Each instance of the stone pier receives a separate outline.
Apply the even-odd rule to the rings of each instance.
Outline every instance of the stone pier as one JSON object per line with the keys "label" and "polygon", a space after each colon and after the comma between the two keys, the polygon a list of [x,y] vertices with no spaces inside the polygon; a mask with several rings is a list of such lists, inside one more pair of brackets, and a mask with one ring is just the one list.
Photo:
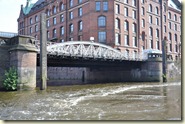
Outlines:
{"label": "stone pier", "polygon": [[12,38],[8,41],[8,45],[11,46],[9,50],[10,60],[10,66],[8,67],[15,67],[18,73],[18,90],[25,89],[34,89],[36,86],[36,66],[37,50],[35,46],[35,40],[33,37],[25,36],[17,36]]}

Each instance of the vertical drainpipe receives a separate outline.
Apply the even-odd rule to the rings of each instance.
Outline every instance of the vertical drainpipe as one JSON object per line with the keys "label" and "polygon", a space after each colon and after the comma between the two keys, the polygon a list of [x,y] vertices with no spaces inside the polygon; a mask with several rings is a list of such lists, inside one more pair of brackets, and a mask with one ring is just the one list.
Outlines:
{"label": "vertical drainpipe", "polygon": [[66,4],[66,9],[65,7],[66,13],[66,17],[65,15],[66,19],[66,29],[65,27],[66,33],[65,31],[66,35],[66,41],[68,41],[68,35],[67,37],[68,31],[67,33],[68,29],[68,0],[65,0]]}
{"label": "vertical drainpipe", "polygon": [[137,37],[138,43],[137,41],[138,45],[138,53],[140,53],[141,49],[140,51],[141,48],[140,47],[141,45],[139,41],[140,41],[140,15],[139,17],[140,13],[140,3],[139,2],[141,1],[137,0],[138,3],[136,3],[137,5],[135,6],[139,9],[137,9],[137,14],[138,16],[136,18],[138,17],[137,21],[138,19],[137,24],[137,28],[136,26],[137,30],[136,29],[137,33]]}

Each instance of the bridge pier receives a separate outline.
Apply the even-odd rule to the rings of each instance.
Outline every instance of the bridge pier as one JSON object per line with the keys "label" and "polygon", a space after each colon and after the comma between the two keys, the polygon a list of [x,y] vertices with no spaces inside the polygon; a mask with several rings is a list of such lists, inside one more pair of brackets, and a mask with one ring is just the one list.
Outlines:
{"label": "bridge pier", "polygon": [[11,38],[8,43],[11,46],[9,50],[10,56],[10,67],[15,67],[17,71],[18,75],[18,84],[17,86],[18,90],[25,89],[34,89],[36,86],[36,66],[37,50],[34,44],[35,44],[34,38],[33,37],[25,36],[17,36],[12,38]]}

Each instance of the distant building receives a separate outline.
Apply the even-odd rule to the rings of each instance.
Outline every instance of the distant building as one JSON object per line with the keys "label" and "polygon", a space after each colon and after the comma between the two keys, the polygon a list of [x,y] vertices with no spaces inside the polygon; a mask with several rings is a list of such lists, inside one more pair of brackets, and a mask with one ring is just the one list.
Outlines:
{"label": "distant building", "polygon": [[76,41],[89,41],[90,37],[94,37],[94,42],[98,42],[109,45],[122,51],[125,51],[126,53],[135,55],[145,49],[154,49],[161,50],[162,48],[161,42],[165,37],[167,40],[167,52],[172,55],[174,59],[181,56],[181,3],[177,0],[39,0],[34,4],[31,3],[31,0],[27,0],[27,3],[25,7],[21,6],[20,14],[18,20],[18,34],[29,35],[33,36],[37,39],[40,39],[40,31],[39,33],[40,25],[40,13],[46,13],[47,17],[46,23],[47,29],[47,37],[49,41],[57,42]]}
{"label": "distant building", "polygon": [[8,32],[4,32],[0,31],[0,38],[9,38],[19,35],[16,33]]}

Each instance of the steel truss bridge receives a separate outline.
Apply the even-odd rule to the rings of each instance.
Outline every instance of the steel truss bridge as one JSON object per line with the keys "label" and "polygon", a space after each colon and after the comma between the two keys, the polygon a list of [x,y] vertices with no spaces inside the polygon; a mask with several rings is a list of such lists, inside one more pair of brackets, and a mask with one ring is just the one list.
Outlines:
{"label": "steel truss bridge", "polygon": [[[142,56],[143,55],[137,54],[130,54],[122,52],[109,46],[99,43],[97,43],[89,41],[67,41],[69,42],[59,43],[48,43],[47,46],[47,51],[48,57],[53,57],[72,58],[77,59],[77,58],[98,60],[102,59],[100,60],[121,61],[127,60],[134,61],[143,61]],[[39,50],[39,46],[40,46],[38,43],[37,47]]]}

